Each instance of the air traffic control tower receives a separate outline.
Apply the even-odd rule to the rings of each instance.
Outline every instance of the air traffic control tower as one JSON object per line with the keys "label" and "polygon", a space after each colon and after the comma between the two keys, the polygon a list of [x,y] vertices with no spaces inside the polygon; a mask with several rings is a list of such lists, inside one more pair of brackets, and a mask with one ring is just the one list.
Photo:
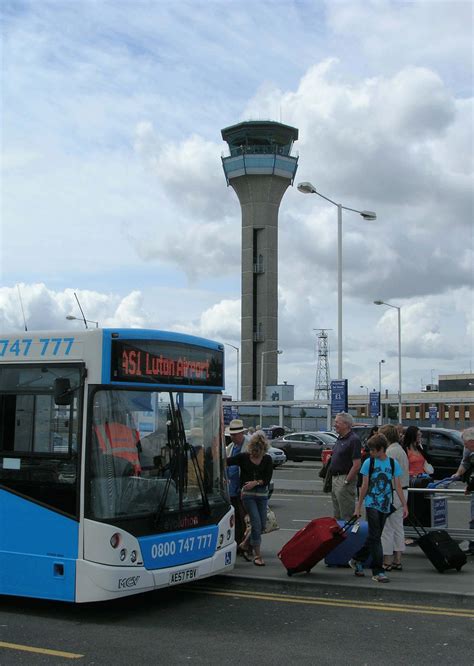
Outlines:
{"label": "air traffic control tower", "polygon": [[242,212],[242,274],[241,309],[241,400],[260,400],[260,388],[277,384],[278,374],[278,265],[278,213],[281,200],[288,186],[293,183],[297,167],[298,158],[290,155],[294,141],[298,139],[298,129],[277,122],[267,121],[248,121],[221,130],[222,137],[228,144],[230,155],[222,158],[227,184],[232,186],[238,197]]}

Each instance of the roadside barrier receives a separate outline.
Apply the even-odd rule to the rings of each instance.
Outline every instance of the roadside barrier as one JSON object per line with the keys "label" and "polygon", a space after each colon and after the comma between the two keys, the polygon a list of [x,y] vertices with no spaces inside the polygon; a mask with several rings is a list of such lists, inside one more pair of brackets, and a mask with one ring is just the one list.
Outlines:
{"label": "roadside barrier", "polygon": [[[469,528],[469,512],[466,518],[466,528],[455,528],[449,527],[448,515],[449,513],[448,508],[449,498],[458,497],[466,498],[467,506],[471,497],[465,495],[464,488],[455,489],[438,487],[432,488],[409,488],[408,490],[408,504],[410,515],[414,514],[421,524],[429,531],[443,529],[447,531],[451,537],[457,540],[473,540],[474,535],[474,531]],[[406,537],[417,538],[416,530],[409,524],[407,519],[405,522],[404,532]]]}

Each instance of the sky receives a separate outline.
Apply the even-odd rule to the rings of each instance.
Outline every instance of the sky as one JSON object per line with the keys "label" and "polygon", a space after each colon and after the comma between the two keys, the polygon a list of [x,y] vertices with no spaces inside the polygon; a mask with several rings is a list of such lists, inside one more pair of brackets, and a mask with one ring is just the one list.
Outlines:
{"label": "sky", "polygon": [[[220,157],[227,152],[219,130],[244,120],[276,120],[300,129],[294,151],[299,157],[296,179],[281,201],[279,224],[279,381],[294,384],[296,399],[313,399],[317,364],[317,328],[329,329],[331,379],[337,376],[337,208],[316,195],[298,193],[296,183],[309,180],[321,193],[346,207],[377,212],[377,220],[368,222],[349,210],[343,213],[343,363],[351,394],[378,388],[379,363],[382,359],[382,390],[398,390],[397,309],[372,304],[376,299],[401,307],[403,392],[417,391],[443,374],[472,372],[474,351],[473,98],[473,3],[469,1],[307,0],[204,0],[4,0],[1,6],[2,61],[1,114],[0,333],[24,329],[20,295],[29,330],[81,328],[81,321],[66,321],[66,315],[80,316],[75,292],[87,317],[105,327],[143,327],[186,332],[240,347],[240,279],[241,217],[237,196],[226,184]],[[236,351],[226,346],[226,392],[236,396]]]}

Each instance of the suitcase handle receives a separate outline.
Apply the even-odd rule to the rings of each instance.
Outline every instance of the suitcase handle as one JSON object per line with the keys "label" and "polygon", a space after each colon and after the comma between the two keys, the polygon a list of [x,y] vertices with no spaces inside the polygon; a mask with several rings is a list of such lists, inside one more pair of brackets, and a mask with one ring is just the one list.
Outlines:
{"label": "suitcase handle", "polygon": [[425,535],[429,533],[428,532],[416,516],[417,515],[413,515],[413,519],[410,514],[407,517],[407,519],[410,524],[414,529],[418,537],[419,538],[420,538]]}
{"label": "suitcase handle", "polygon": [[436,482],[432,482],[427,485],[428,490],[429,489],[433,489],[444,486],[444,485],[447,487],[452,483],[458,479],[454,479],[451,477],[447,477],[447,478],[440,480]]}
{"label": "suitcase handle", "polygon": [[353,527],[356,524],[359,519],[359,515],[358,517],[355,513],[349,520],[345,522],[345,523],[341,528],[343,532],[344,533],[348,532],[352,526]]}

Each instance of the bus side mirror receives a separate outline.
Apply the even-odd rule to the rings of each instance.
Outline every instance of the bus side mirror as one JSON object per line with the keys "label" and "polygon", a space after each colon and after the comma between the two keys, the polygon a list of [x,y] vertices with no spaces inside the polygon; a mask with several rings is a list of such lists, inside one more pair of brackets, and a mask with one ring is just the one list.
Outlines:
{"label": "bus side mirror", "polygon": [[62,377],[54,379],[53,390],[54,400],[56,405],[70,405],[72,400],[72,393],[71,386],[69,378],[63,378]]}

